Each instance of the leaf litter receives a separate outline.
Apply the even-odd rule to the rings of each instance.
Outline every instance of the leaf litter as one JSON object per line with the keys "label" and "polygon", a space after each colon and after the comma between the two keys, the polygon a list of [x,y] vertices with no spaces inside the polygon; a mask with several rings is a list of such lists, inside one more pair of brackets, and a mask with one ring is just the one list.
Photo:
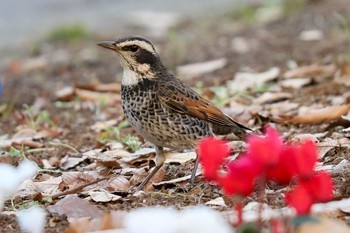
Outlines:
{"label": "leaf litter", "polygon": [[[82,66],[70,67],[68,61],[74,57],[67,46],[45,55],[13,60],[6,68],[0,70],[6,84],[17,87],[19,94],[22,87],[33,86],[39,91],[35,94],[30,92],[27,97],[18,97],[16,105],[11,107],[12,96],[4,95],[6,109],[11,109],[9,117],[0,123],[0,161],[14,165],[24,156],[38,164],[42,169],[36,177],[22,182],[14,199],[14,204],[20,204],[23,200],[41,196],[41,205],[52,214],[65,214],[71,223],[68,232],[102,231],[108,229],[123,229],[127,211],[146,206],[174,206],[178,209],[200,204],[214,206],[225,216],[231,216],[232,201],[224,199],[216,186],[203,182],[199,169],[195,188],[188,186],[188,181],[196,154],[192,151],[168,151],[166,166],[146,189],[151,192],[130,193],[154,166],[155,150],[140,137],[141,149],[135,151],[120,139],[137,134],[128,126],[119,127],[124,119],[120,105],[120,83],[114,81],[116,72],[115,61],[97,53],[99,59],[81,62]],[[320,161],[317,169],[330,169],[336,184],[335,194],[338,200],[325,204],[315,204],[313,210],[317,214],[339,219],[349,224],[349,206],[350,190],[344,186],[350,185],[349,174],[350,149],[349,134],[349,63],[340,61],[348,45],[341,32],[325,44],[328,30],[318,30],[311,26],[309,30],[297,25],[310,24],[309,20],[298,16],[294,21],[282,20],[277,25],[269,24],[260,26],[264,32],[247,30],[235,35],[223,35],[220,31],[215,31],[226,47],[233,47],[234,58],[230,52],[214,43],[207,43],[219,49],[214,53],[206,47],[198,54],[192,53],[182,64],[182,71],[186,81],[201,80],[204,86],[198,85],[197,90],[209,94],[211,85],[223,85],[222,91],[229,94],[222,99],[211,99],[237,120],[259,131],[265,123],[274,123],[284,134],[286,141],[300,141],[311,139],[317,142]],[[271,186],[263,216],[267,219],[285,213],[292,214],[290,210],[284,208],[275,201],[281,193],[278,187]],[[325,1],[316,6],[309,6],[303,11],[315,15],[314,7],[322,11],[332,9],[350,11],[338,2],[330,6]],[[35,82],[35,77],[44,73],[61,78],[60,83],[48,78],[45,84]],[[253,199],[246,202],[247,220],[256,217]],[[12,210],[8,200],[4,205],[4,212]],[[165,47],[164,42],[156,40],[157,45]],[[286,69],[291,60],[296,66]],[[102,77],[100,82],[94,81],[94,76]],[[27,104],[33,108],[23,108],[21,104]],[[0,218],[0,230],[5,229]],[[42,201],[53,196],[52,201]],[[0,116],[6,116],[1,109]],[[272,43],[281,39],[280,43]],[[281,38],[281,33],[287,36]]]}

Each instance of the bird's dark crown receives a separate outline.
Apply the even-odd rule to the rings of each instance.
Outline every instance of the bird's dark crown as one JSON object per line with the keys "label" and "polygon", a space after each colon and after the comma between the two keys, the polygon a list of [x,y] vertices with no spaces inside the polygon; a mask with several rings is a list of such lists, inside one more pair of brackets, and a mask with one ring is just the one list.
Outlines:
{"label": "bird's dark crown", "polygon": [[161,62],[160,58],[151,42],[146,39],[142,37],[135,36],[121,38],[115,41],[104,41],[99,43],[98,45],[115,51],[120,54],[123,60],[124,67],[141,74],[141,75],[146,76],[152,74],[156,74],[160,72],[164,72],[165,69]]}

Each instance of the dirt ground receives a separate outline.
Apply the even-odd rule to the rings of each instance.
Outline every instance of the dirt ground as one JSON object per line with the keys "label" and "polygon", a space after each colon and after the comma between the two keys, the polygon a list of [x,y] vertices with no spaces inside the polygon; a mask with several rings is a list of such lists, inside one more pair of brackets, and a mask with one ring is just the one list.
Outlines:
{"label": "dirt ground", "polygon": [[[270,109],[253,110],[235,110],[234,106],[251,106],[261,95],[277,86],[276,92],[288,93],[288,102],[306,106],[318,105],[324,107],[350,104],[349,85],[335,81],[336,73],[344,72],[346,65],[350,64],[350,7],[348,0],[313,0],[295,12],[285,13],[275,19],[264,23],[247,20],[245,15],[230,12],[207,19],[203,18],[181,22],[167,34],[160,38],[149,37],[155,44],[164,63],[175,72],[177,66],[216,59],[224,57],[228,63],[222,68],[208,73],[182,78],[186,84],[195,87],[240,122],[260,131],[266,123],[273,123],[283,134],[287,141],[295,139],[299,135],[316,135],[320,142],[324,142],[325,138],[338,139],[349,138],[350,134],[342,130],[350,127],[350,121],[346,118],[327,120],[320,122],[291,122],[282,117],[277,119]],[[37,132],[45,130],[47,136],[33,140],[41,145],[13,145],[19,152],[20,156],[8,147],[0,148],[0,162],[17,165],[24,155],[35,162],[41,167],[45,167],[44,161],[49,161],[53,168],[41,171],[38,176],[48,174],[55,177],[62,175],[60,161],[65,157],[79,157],[85,152],[100,148],[105,148],[107,142],[123,142],[125,150],[132,152],[133,148],[128,142],[120,140],[130,134],[136,137],[143,143],[141,147],[150,147],[129,127],[118,127],[124,120],[121,107],[118,87],[122,73],[121,67],[118,63],[115,56],[96,46],[96,42],[105,39],[113,39],[100,35],[77,41],[40,41],[25,51],[20,51],[20,57],[2,60],[0,66],[0,77],[4,84],[4,92],[0,100],[0,138],[4,135],[10,138],[26,129],[31,129]],[[221,191],[214,185],[206,183],[200,175],[195,186],[191,187],[185,182],[157,186],[149,192],[136,196],[123,191],[112,192],[121,196],[119,200],[102,203],[90,201],[101,210],[130,210],[138,207],[159,205],[164,206],[174,206],[180,209],[187,206],[203,204],[218,197],[223,197]],[[231,92],[223,99],[213,98],[218,92],[214,87],[228,87],[237,72],[246,71],[263,72],[278,66],[280,73],[277,78],[258,88],[250,88],[241,92]],[[0,232],[19,232],[15,216],[10,211],[23,208],[32,202],[47,207],[56,203],[59,198],[48,203],[33,195],[17,197],[5,203],[6,214],[0,214]],[[300,78],[312,76],[310,82],[297,88],[287,87],[280,84],[285,80],[286,72],[296,64],[300,67],[316,64],[321,67],[334,66],[334,72],[303,73]],[[350,149],[345,146],[335,146],[322,157],[322,165],[336,165],[343,161],[350,160]],[[339,174],[333,174],[336,186],[335,195],[337,199],[349,198],[350,171],[346,170]],[[194,162],[188,161],[180,165],[169,164],[162,178],[168,180],[189,175]],[[49,213],[45,232],[63,232],[69,225],[66,216]],[[283,206],[283,199],[278,193],[270,192],[265,200],[270,206],[277,208]],[[315,29],[323,32],[322,38],[311,40],[300,39],[301,32]],[[118,121],[108,130],[96,131],[91,126],[98,122],[114,119]],[[80,171],[95,162],[89,158],[66,171]],[[234,48],[234,41],[238,42],[243,38],[248,47],[247,51],[239,51]],[[114,83],[118,81],[117,85],[109,85],[109,90],[95,90],[103,83]],[[233,203],[225,199],[226,207],[217,207],[221,211],[231,210]],[[128,33],[142,35],[146,33],[141,27]],[[56,92],[72,86],[73,91],[63,95]],[[77,152],[65,146],[53,146],[52,142],[73,147]],[[55,149],[36,152],[33,148],[51,148]],[[271,183],[267,189],[274,190],[280,189]],[[340,218],[349,224],[349,218],[344,214]],[[78,192],[78,197],[85,198],[89,195]],[[101,100],[101,95],[110,94],[106,100]],[[293,113],[280,110],[279,115]],[[117,127],[120,131],[116,132],[112,131]],[[255,194],[248,201],[254,200]]]}

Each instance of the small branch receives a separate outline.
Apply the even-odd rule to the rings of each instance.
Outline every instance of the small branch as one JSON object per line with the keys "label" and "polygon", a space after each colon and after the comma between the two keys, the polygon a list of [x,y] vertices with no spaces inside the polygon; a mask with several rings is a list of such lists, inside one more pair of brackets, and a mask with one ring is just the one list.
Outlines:
{"label": "small branch", "polygon": [[49,142],[50,145],[58,147],[63,147],[71,150],[75,152],[76,153],[80,153],[78,150],[71,146],[67,144],[55,142]]}
{"label": "small branch", "polygon": [[74,194],[78,192],[84,188],[91,185],[96,184],[100,182],[108,179],[114,176],[110,176],[110,177],[99,178],[93,181],[82,185],[75,188],[74,189],[59,193],[51,196],[52,199],[56,199],[62,196],[65,196],[70,194]]}

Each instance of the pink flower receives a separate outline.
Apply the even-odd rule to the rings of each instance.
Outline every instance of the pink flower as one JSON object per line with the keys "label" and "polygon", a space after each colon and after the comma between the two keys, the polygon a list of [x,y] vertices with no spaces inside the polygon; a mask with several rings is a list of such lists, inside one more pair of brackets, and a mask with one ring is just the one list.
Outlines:
{"label": "pink flower", "polygon": [[300,177],[300,178],[307,177],[311,176],[314,172],[314,168],[318,159],[317,150],[317,149],[315,145],[312,141],[306,141],[299,145],[293,145],[293,150],[291,151],[290,158],[289,160],[291,164],[290,163],[289,169],[292,175]]}
{"label": "pink flower", "polygon": [[286,203],[294,207],[299,215],[304,215],[309,213],[313,203],[322,202],[326,202],[332,200],[333,196],[333,184],[331,176],[325,170],[320,172],[315,172],[310,176],[308,178],[299,180],[299,181],[292,191],[286,194],[286,198],[285,199]]}
{"label": "pink flower", "polygon": [[301,180],[300,183],[301,183],[305,186],[306,186],[309,191],[310,196],[312,196],[315,202],[325,202],[329,201],[333,199],[333,182],[331,177],[329,173],[325,171],[321,171],[319,172],[315,172],[313,176],[312,175],[309,179]]}
{"label": "pink flower", "polygon": [[278,158],[278,160],[276,164],[268,169],[267,168],[266,174],[267,180],[272,180],[276,182],[281,185],[288,185],[291,181],[293,177],[293,175],[290,170],[290,166],[294,166],[293,163],[294,162],[292,158],[294,154],[294,148],[292,147],[287,146],[282,149]]}
{"label": "pink flower", "polygon": [[286,193],[285,200],[286,203],[291,206],[294,207],[298,215],[305,215],[309,213],[312,205],[314,201],[312,197],[309,194],[308,190],[306,186],[301,184],[297,184],[291,192]]}
{"label": "pink flower", "polygon": [[248,138],[247,143],[248,141],[247,153],[255,162],[264,167],[269,167],[275,165],[278,161],[279,156],[283,145],[283,142],[279,133],[272,127],[267,126],[265,130],[265,137],[258,136],[256,135],[252,135]]}
{"label": "pink flower", "polygon": [[205,178],[209,181],[213,181],[217,180],[218,175],[218,171],[222,165],[225,159],[229,156],[230,152],[230,148],[226,143],[225,141],[216,139],[217,138],[210,137],[202,139],[199,143],[198,148],[198,150],[199,158],[202,165]]}
{"label": "pink flower", "polygon": [[227,169],[227,173],[220,178],[219,184],[223,189],[226,195],[235,195],[248,196],[254,189],[255,181],[260,171],[260,167],[249,157],[244,155],[229,163]]}

